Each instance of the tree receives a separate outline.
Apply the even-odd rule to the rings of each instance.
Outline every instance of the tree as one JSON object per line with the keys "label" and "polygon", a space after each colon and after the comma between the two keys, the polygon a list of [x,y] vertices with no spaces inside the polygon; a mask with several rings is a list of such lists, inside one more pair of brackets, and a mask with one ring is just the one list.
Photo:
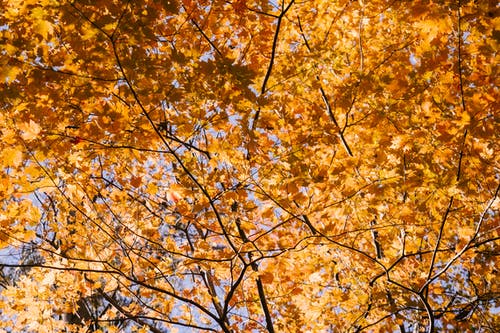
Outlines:
{"label": "tree", "polygon": [[3,331],[50,332],[168,332],[172,331],[271,332],[454,332],[458,331],[497,332],[500,326],[499,250],[499,191],[500,167],[498,95],[498,7],[496,1],[281,0],[277,1],[242,0],[224,1],[161,0],[113,1],[2,0],[0,18],[1,195],[0,240],[3,255],[0,307]]}

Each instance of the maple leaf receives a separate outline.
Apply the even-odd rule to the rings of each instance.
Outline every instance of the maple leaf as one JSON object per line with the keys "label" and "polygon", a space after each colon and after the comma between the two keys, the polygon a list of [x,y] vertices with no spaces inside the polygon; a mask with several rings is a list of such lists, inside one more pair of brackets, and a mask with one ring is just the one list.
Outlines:
{"label": "maple leaf", "polygon": [[36,139],[41,131],[41,129],[38,123],[37,123],[32,120],[28,121],[30,122],[24,122],[18,125],[18,127],[21,131],[21,136],[24,140],[29,141]]}

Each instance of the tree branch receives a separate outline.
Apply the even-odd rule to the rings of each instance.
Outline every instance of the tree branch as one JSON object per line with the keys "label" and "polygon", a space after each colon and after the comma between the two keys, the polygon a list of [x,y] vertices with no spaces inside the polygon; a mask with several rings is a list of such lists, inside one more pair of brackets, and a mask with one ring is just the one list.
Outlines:
{"label": "tree branch", "polygon": [[[462,43],[461,20],[460,10],[461,6],[461,1],[459,0],[458,3],[457,16],[458,14],[458,45],[457,49],[458,53],[458,70],[459,78],[460,94],[462,110],[465,114],[467,112],[464,93],[463,73],[462,64],[462,56],[461,49]],[[457,183],[460,179],[461,175],[461,170],[467,134],[468,132],[467,127],[464,131],[459,157],[456,179]]]}
{"label": "tree branch", "polygon": [[430,266],[429,268],[427,280],[429,280],[431,277],[439,247],[442,237],[445,223],[450,212],[452,204],[453,204],[453,196],[449,199],[449,203],[445,213],[441,222],[441,224],[438,236],[433,253]]}
{"label": "tree branch", "polygon": [[[278,43],[278,39],[282,20],[287,12],[293,4],[295,0],[291,0],[287,7],[283,9],[280,15],[278,16],[276,26],[271,52],[271,56],[270,60],[263,82],[261,87],[260,96],[265,95],[267,83],[271,75],[272,70],[276,55],[276,51]],[[252,126],[252,130],[256,129],[257,122],[259,118],[260,113],[260,109],[258,109],[255,114],[253,119]]]}
{"label": "tree branch", "polygon": [[[319,89],[328,115],[334,124],[337,130],[337,133],[345,149],[349,156],[354,156],[344,136],[344,130],[348,124],[346,120],[346,126],[344,126],[344,129],[341,129],[336,119],[331,107],[330,103],[323,87],[320,80],[319,75],[316,75],[316,79],[318,82],[320,87]],[[312,52],[310,45],[304,33],[300,19],[300,17],[297,17],[300,32],[306,46],[309,52]],[[355,100],[354,98],[350,108],[351,110],[354,104]]]}
{"label": "tree branch", "polygon": [[264,312],[266,321],[266,327],[269,333],[275,333],[274,328],[273,326],[271,314],[270,314],[266,299],[264,288],[260,277],[259,276],[256,280],[258,291],[259,296],[262,308]]}

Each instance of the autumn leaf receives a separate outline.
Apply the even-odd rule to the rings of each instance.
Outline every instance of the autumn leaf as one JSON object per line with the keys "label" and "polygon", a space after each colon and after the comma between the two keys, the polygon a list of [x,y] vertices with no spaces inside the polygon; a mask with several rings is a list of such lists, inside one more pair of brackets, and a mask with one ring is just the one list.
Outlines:
{"label": "autumn leaf", "polygon": [[130,183],[132,186],[137,188],[138,187],[142,184],[142,177],[134,176],[130,179]]}
{"label": "autumn leaf", "polygon": [[265,272],[259,275],[263,283],[268,284],[272,283],[274,279],[274,275],[270,272]]}
{"label": "autumn leaf", "polygon": [[32,120],[28,121],[30,122],[25,122],[18,125],[18,127],[21,131],[21,136],[24,140],[29,141],[31,141],[37,138],[37,137],[41,131],[41,129],[38,123],[37,123]]}
{"label": "autumn leaf", "polygon": [[23,157],[22,151],[19,149],[13,148],[7,147],[9,148],[4,148],[0,153],[2,157],[1,158],[3,162],[7,166],[11,166],[16,167],[20,165],[23,161],[22,159]]}

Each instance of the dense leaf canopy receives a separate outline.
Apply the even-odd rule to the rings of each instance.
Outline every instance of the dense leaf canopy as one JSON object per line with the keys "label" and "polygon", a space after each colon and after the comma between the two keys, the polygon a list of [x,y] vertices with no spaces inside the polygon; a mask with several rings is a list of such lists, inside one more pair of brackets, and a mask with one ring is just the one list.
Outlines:
{"label": "dense leaf canopy", "polygon": [[97,0],[2,0],[0,16],[0,300],[1,332],[194,332],[429,332],[500,332],[500,229],[499,202],[500,164],[498,94],[500,19],[498,1],[288,0]]}

